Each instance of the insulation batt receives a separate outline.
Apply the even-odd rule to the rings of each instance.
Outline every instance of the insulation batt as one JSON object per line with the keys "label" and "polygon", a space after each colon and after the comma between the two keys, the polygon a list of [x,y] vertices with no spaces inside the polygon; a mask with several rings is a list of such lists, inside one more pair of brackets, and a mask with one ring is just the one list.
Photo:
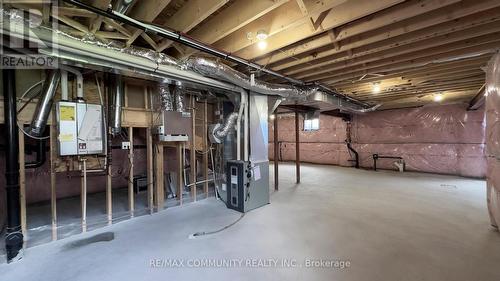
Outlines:
{"label": "insulation batt", "polygon": [[488,207],[492,225],[497,226],[500,224],[500,54],[496,54],[489,62],[486,78],[486,141],[488,161],[487,182],[487,193]]}
{"label": "insulation batt", "polygon": [[[400,109],[375,112],[354,116],[352,123],[352,145],[359,152],[361,168],[373,168],[373,154],[388,156],[400,156],[404,158],[408,170],[413,171],[439,173],[482,178],[486,177],[485,134],[484,110],[466,111],[466,106],[461,104],[432,106],[410,109]],[[305,162],[346,166],[352,166],[354,157],[350,155],[345,143],[346,136],[346,123],[339,118],[320,115],[320,130],[307,132],[302,131],[304,119],[300,118],[301,160]],[[279,136],[281,161],[295,161],[295,131],[294,118],[281,116],[279,120]],[[393,165],[394,160],[386,159],[379,159],[377,166],[382,169],[396,169]],[[273,156],[272,121],[269,126],[270,144],[269,155]]]}

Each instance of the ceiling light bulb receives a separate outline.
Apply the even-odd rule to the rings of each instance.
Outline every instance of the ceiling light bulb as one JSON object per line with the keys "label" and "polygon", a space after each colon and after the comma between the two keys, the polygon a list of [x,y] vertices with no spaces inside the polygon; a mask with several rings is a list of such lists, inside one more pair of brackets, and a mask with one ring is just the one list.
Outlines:
{"label": "ceiling light bulb", "polygon": [[373,92],[375,93],[379,93],[381,90],[380,84],[378,83],[374,83],[373,86]]}
{"label": "ceiling light bulb", "polygon": [[263,40],[267,39],[268,35],[267,32],[266,32],[263,30],[259,30],[256,35],[256,38],[259,40]]}
{"label": "ceiling light bulb", "polygon": [[272,114],[269,116],[270,120],[274,120],[275,119],[275,115],[273,114]]}
{"label": "ceiling light bulb", "polygon": [[257,44],[258,48],[262,50],[266,49],[267,45],[267,42],[265,41],[259,41]]}
{"label": "ceiling light bulb", "polygon": [[437,102],[439,102],[443,100],[443,95],[441,94],[436,94],[434,97],[434,101]]}

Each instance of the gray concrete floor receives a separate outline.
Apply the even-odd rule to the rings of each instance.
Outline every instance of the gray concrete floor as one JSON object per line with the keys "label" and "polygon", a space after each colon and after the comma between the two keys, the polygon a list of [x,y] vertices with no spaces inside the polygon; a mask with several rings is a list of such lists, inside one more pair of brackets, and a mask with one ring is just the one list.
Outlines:
{"label": "gray concrete floor", "polygon": [[[490,228],[485,199],[485,182],[457,177],[415,173],[377,172],[328,166],[304,165],[302,171],[302,184],[294,185],[294,166],[286,164],[280,166],[281,191],[272,193],[271,204],[248,213],[235,225],[217,234],[190,239],[192,233],[217,229],[238,219],[241,214],[227,209],[218,201],[212,198],[172,208],[151,216],[144,216],[47,244],[27,249],[21,262],[0,265],[1,280],[266,280],[465,280],[500,281],[500,234]],[[342,269],[323,264],[323,267],[307,267],[307,261],[319,259],[349,261],[350,267]],[[206,267],[194,267],[202,260],[234,262],[229,268]],[[114,240],[99,242],[100,235],[89,241],[83,239],[107,232],[114,232]],[[160,267],[151,267],[152,259],[164,260]],[[284,260],[296,266],[281,266]]]}

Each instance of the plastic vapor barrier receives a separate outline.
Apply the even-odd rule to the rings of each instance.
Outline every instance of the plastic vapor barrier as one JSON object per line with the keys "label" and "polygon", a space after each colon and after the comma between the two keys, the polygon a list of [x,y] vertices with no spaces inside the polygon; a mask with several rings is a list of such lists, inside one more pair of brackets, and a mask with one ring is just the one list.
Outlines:
{"label": "plastic vapor barrier", "polygon": [[486,138],[488,162],[487,181],[487,193],[488,207],[492,224],[497,227],[500,223],[500,54],[498,54],[493,57],[489,63],[487,72],[486,85]]}
{"label": "plastic vapor barrier", "polygon": [[[373,155],[402,157],[405,161],[407,170],[483,178],[486,176],[487,163],[485,153],[485,119],[484,110],[466,111],[466,105],[460,104],[431,106],[418,108],[381,111],[353,116],[351,130],[352,146],[359,154],[360,166],[366,168],[373,168]],[[300,139],[301,161],[322,164],[330,164],[344,166],[354,166],[354,156],[350,152],[345,143],[347,136],[347,123],[340,118],[320,114],[320,129],[315,131],[303,131],[303,119],[299,117],[300,127]],[[295,125],[293,116],[282,116],[279,120],[279,159],[283,161],[295,161]],[[394,163],[396,159],[378,159],[377,168],[396,170]],[[269,155],[273,158],[273,122],[270,122],[270,146]]]}
{"label": "plastic vapor barrier", "polygon": [[[484,113],[482,109],[475,111],[467,111],[465,105],[453,104],[454,105],[431,106],[408,109],[389,110],[354,116],[352,135],[355,149],[359,152],[362,167],[373,167],[373,154],[402,157],[405,161],[407,170],[457,175],[471,177],[485,177],[486,168],[485,145],[485,126]],[[394,159],[380,159],[377,163],[377,168],[388,169],[394,169]]]}

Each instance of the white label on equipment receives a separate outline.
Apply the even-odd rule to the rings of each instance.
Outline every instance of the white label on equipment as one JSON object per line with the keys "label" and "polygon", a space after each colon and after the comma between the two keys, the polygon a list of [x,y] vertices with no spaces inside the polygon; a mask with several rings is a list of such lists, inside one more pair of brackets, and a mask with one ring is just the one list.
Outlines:
{"label": "white label on equipment", "polygon": [[260,166],[255,166],[253,170],[254,176],[254,180],[256,181],[261,179]]}

